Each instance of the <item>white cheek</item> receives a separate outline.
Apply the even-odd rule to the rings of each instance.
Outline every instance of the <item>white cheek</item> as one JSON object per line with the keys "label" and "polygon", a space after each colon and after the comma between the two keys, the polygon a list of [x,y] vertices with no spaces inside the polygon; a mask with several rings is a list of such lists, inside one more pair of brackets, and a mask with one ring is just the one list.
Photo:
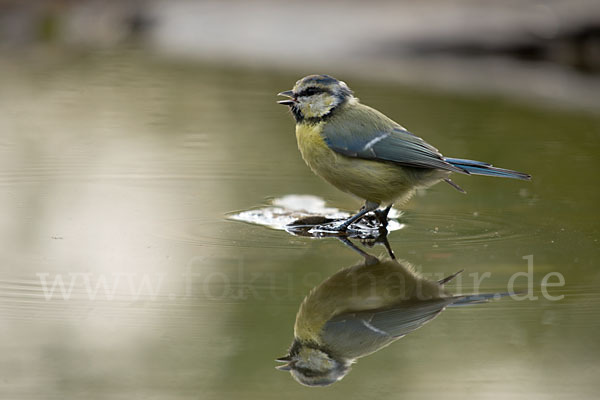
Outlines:
{"label": "white cheek", "polygon": [[335,107],[338,103],[337,99],[331,97],[326,95],[322,95],[320,96],[313,96],[310,100],[306,99],[300,100],[300,109],[304,111],[305,116],[310,117],[320,117],[328,113],[331,109]]}
{"label": "white cheek", "polygon": [[325,103],[322,97],[318,97],[315,102],[314,102],[309,105],[311,109],[311,110],[315,110],[317,111],[321,110],[325,107]]}
{"label": "white cheek", "polygon": [[310,106],[312,110],[316,113],[320,115],[322,115],[328,112],[336,105],[336,101],[331,101],[331,98],[324,96],[319,96]]}

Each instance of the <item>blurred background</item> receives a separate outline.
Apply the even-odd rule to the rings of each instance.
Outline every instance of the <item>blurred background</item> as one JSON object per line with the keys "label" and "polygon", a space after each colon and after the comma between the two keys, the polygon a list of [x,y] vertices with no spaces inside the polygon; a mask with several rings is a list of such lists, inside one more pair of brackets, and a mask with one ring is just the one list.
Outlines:
{"label": "blurred background", "polygon": [[[600,201],[597,160],[600,149],[600,2],[592,0],[316,1],[5,1],[0,1],[0,242],[0,399],[134,398],[155,399],[286,398],[433,398],[595,398],[600,387],[600,295],[598,205]],[[296,80],[310,73],[326,73],[346,81],[363,102],[377,108],[450,156],[478,159],[534,175],[531,183],[460,175],[453,179],[469,193],[465,196],[444,185],[435,186],[402,207],[404,228],[389,235],[395,253],[425,274],[445,276],[464,268],[465,279],[454,290],[468,292],[477,286],[469,274],[491,274],[481,283],[481,291],[502,291],[513,274],[527,271],[527,256],[534,256],[531,284],[537,299],[517,302],[509,299],[476,307],[446,310],[439,318],[391,346],[360,361],[344,380],[327,389],[304,388],[273,367],[292,341],[296,310],[310,289],[340,269],[359,261],[358,256],[334,239],[309,239],[228,219],[232,213],[270,204],[273,199],[292,194],[320,195],[328,206],[354,211],[360,203],[323,182],[306,167],[297,151],[291,115],[276,103],[276,93],[291,88]],[[565,277],[564,287],[543,286],[544,276],[554,271]],[[562,298],[557,302],[543,296],[542,289]],[[367,249],[379,256],[383,248]],[[527,288],[526,277],[516,281]]]}
{"label": "blurred background", "polygon": [[359,1],[300,2],[254,1],[172,1],[128,0],[115,2],[97,1],[4,1],[0,2],[2,46],[8,49],[37,47],[52,44],[77,49],[111,49],[125,44],[138,46],[148,52],[162,57],[294,71],[332,69],[341,74],[386,82],[408,83],[469,91],[485,91],[592,108],[598,105],[600,61],[600,4],[593,0],[479,0],[375,1],[367,4]]}

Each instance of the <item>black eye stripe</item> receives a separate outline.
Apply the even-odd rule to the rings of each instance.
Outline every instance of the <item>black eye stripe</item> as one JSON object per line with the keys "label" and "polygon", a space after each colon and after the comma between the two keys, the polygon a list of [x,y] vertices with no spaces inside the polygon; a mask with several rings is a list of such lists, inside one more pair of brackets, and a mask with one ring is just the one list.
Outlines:
{"label": "black eye stripe", "polygon": [[327,375],[327,371],[323,372],[307,368],[299,367],[295,366],[294,369],[303,374],[304,376],[309,377],[318,377]]}
{"label": "black eye stripe", "polygon": [[310,87],[303,90],[297,94],[297,97],[311,96],[317,94],[324,93],[326,92],[331,93],[330,91],[324,88]]}

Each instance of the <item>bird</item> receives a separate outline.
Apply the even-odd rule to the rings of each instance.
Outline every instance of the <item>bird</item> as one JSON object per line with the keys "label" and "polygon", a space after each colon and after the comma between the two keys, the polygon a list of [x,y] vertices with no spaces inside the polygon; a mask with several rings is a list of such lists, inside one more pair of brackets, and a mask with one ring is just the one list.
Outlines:
{"label": "bird", "polygon": [[329,229],[342,232],[372,210],[382,225],[386,224],[389,211],[394,203],[406,203],[417,189],[429,187],[443,180],[461,192],[466,192],[448,177],[453,172],[464,174],[482,175],[530,180],[530,174],[495,167],[488,163],[466,159],[445,157],[434,147],[379,111],[361,103],[346,83],[328,75],[309,75],[297,81],[292,89],[277,94],[287,98],[276,103],[288,106],[296,122],[295,130],[298,147],[304,160],[313,172],[337,188],[364,200],[364,205],[359,212],[340,223],[330,226]]}
{"label": "bird", "polygon": [[327,386],[337,382],[346,376],[357,359],[371,354],[387,346],[436,318],[446,307],[481,303],[508,295],[508,293],[453,295],[444,290],[444,285],[460,274],[462,270],[438,281],[424,279],[409,262],[389,257],[375,257],[355,247],[363,257],[359,263],[342,269],[311,290],[301,303],[295,320],[293,341],[286,355],[275,360],[283,364],[276,367],[280,371],[288,371],[297,382],[306,386]]}

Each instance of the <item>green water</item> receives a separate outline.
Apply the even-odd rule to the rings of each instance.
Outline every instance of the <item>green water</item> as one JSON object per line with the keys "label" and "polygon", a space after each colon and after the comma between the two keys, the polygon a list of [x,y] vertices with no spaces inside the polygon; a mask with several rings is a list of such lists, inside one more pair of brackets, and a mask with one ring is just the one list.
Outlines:
{"label": "green water", "polygon": [[[403,209],[403,228],[388,237],[397,255],[433,278],[465,269],[459,290],[474,290],[473,274],[490,273],[481,283],[480,291],[504,291],[512,274],[528,271],[526,256],[533,256],[533,300],[510,300],[444,311],[436,320],[379,352],[360,360],[344,380],[328,388],[313,389],[300,386],[286,373],[275,370],[275,358],[284,355],[293,337],[293,325],[299,304],[312,287],[340,269],[358,262],[360,257],[335,239],[312,239],[226,219],[232,212],[268,204],[271,198],[292,194],[310,194],[327,199],[327,205],[353,211],[361,204],[315,177],[302,161],[296,147],[291,115],[276,103],[276,93],[290,88],[300,76],[318,71],[300,71],[296,74],[165,62],[135,52],[82,54],[44,53],[3,57],[0,61],[1,90],[0,147],[1,260],[0,275],[0,397],[8,399],[112,398],[116,399],[319,398],[528,398],[594,398],[600,388],[600,295],[598,205],[600,201],[597,160],[600,149],[600,117],[487,97],[472,97],[344,79],[363,101],[389,115],[448,155],[476,159],[533,174],[532,182],[461,176],[453,179],[469,192],[465,196],[442,183],[415,197]],[[564,296],[559,302],[545,298],[540,285],[546,273],[560,272],[566,285],[546,288],[550,296]],[[65,296],[58,285],[49,293],[57,278],[64,280]],[[526,290],[528,281],[521,276],[516,283]],[[366,250],[381,256],[383,247]]]}

